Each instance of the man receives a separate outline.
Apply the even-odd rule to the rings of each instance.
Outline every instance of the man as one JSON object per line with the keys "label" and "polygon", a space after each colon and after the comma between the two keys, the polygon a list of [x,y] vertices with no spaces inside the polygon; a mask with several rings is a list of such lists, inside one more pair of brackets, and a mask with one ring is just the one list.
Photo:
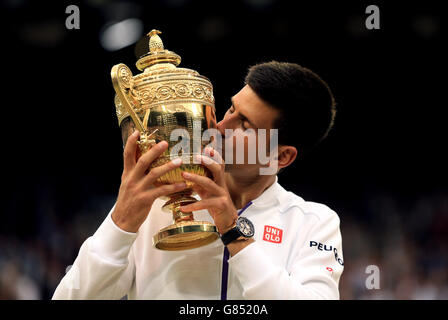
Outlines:
{"label": "man", "polygon": [[[213,174],[213,179],[183,172],[185,179],[196,183],[200,201],[182,208],[183,211],[195,211],[195,219],[213,221],[223,239],[199,248],[183,251],[161,251],[152,247],[151,237],[162,227],[170,224],[170,215],[160,211],[161,201],[156,198],[184,189],[185,183],[150,188],[157,178],[181,164],[180,160],[174,160],[145,174],[149,166],[167,147],[167,142],[160,142],[135,162],[138,135],[136,131],[128,140],[125,147],[122,180],[116,204],[94,235],[85,241],[74,264],[55,291],[53,299],[118,299],[126,295],[130,299],[339,299],[338,284],[343,270],[342,243],[337,214],[325,205],[306,201],[281,187],[278,183],[276,175],[260,175],[260,170],[266,163],[225,165],[202,156],[202,162]],[[335,113],[334,99],[326,83],[311,71],[298,65],[289,63],[270,62],[257,65],[249,70],[244,88],[233,97],[231,106],[217,128],[224,137],[226,129],[234,129],[235,135],[229,139],[235,139],[246,130],[278,129],[278,147],[271,159],[279,170],[284,169],[326,137],[333,124]],[[255,229],[255,235],[240,230],[238,221],[248,221],[246,227]],[[209,155],[216,160],[220,156],[212,150]],[[249,147],[246,138],[245,154]]]}

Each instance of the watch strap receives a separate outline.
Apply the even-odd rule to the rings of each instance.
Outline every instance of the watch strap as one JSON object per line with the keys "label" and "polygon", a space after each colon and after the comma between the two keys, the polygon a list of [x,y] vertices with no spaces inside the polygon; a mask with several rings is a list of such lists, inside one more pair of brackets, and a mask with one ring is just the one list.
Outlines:
{"label": "watch strap", "polygon": [[241,237],[242,236],[237,227],[235,225],[235,227],[231,229],[227,232],[225,234],[221,235],[221,239],[224,245],[226,246],[233,241]]}

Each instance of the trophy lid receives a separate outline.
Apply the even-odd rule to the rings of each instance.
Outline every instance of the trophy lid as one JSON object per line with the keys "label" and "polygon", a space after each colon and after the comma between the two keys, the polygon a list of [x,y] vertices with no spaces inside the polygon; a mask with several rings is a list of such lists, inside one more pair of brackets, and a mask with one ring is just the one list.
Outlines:
{"label": "trophy lid", "polygon": [[149,52],[140,57],[136,63],[136,67],[142,72],[134,76],[130,69],[124,64],[115,65],[111,71],[112,81],[116,92],[115,103],[119,126],[125,118],[130,116],[139,130],[144,132],[144,126],[146,111],[162,105],[166,106],[174,104],[179,105],[183,103],[189,104],[194,103],[211,106],[214,110],[215,104],[212,85],[209,79],[192,69],[176,67],[181,63],[181,57],[172,51],[166,50],[160,37],[161,32],[155,29],[148,33],[149,39]]}
{"label": "trophy lid", "polygon": [[181,61],[181,57],[175,53],[171,51],[165,49],[162,41],[158,34],[161,34],[161,31],[154,29],[147,34],[150,37],[149,42],[149,52],[144,55],[137,61],[136,66],[140,71],[144,71],[144,70],[157,64],[171,64],[175,66],[179,65]]}

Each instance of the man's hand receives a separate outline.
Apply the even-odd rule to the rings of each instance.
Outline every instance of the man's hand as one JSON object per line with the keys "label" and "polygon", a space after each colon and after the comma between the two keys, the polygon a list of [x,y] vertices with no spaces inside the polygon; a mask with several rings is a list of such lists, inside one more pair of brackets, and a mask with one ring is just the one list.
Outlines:
{"label": "man's hand", "polygon": [[[219,233],[223,234],[230,230],[234,225],[238,217],[238,214],[228,191],[224,178],[224,162],[217,152],[210,150],[209,154],[218,161],[215,161],[208,157],[202,156],[198,156],[203,164],[213,173],[213,180],[207,177],[185,172],[182,173],[184,179],[195,183],[193,189],[198,193],[202,200],[186,206],[182,206],[181,210],[185,212],[189,212],[198,210],[207,209],[211,215],[217,228]],[[227,245],[230,255],[233,256],[255,241],[252,238],[247,240],[237,240],[232,242]]]}
{"label": "man's hand", "polygon": [[112,219],[117,226],[123,230],[129,232],[137,232],[139,228],[146,218],[154,201],[159,197],[180,191],[187,186],[184,182],[176,184],[154,187],[154,184],[158,178],[167,172],[180,166],[181,164],[181,159],[175,159],[159,167],[151,169],[148,173],[149,165],[160,156],[168,148],[168,143],[163,141],[154,146],[136,161],[137,147],[137,141],[140,133],[136,130],[128,139],[124,151],[124,167],[121,179],[121,184],[115,208],[111,215]]}
{"label": "man's hand", "polygon": [[234,225],[238,217],[237,211],[233,203],[225,183],[224,174],[224,163],[218,154],[214,150],[210,150],[210,155],[216,158],[219,161],[215,161],[208,157],[200,155],[196,156],[199,161],[210,170],[213,176],[213,181],[209,178],[195,174],[184,172],[182,174],[185,179],[195,183],[193,189],[198,193],[201,198],[201,200],[192,204],[180,207],[183,212],[189,212],[203,209],[207,209],[212,217],[217,228],[220,234],[223,234],[230,230]]}

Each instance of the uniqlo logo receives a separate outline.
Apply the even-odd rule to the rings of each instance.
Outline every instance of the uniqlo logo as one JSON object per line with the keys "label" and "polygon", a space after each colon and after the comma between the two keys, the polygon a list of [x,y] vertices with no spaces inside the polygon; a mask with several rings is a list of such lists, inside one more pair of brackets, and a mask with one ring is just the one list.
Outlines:
{"label": "uniqlo logo", "polygon": [[266,225],[265,224],[264,231],[263,240],[274,243],[281,243],[282,239],[283,230],[278,228]]}

